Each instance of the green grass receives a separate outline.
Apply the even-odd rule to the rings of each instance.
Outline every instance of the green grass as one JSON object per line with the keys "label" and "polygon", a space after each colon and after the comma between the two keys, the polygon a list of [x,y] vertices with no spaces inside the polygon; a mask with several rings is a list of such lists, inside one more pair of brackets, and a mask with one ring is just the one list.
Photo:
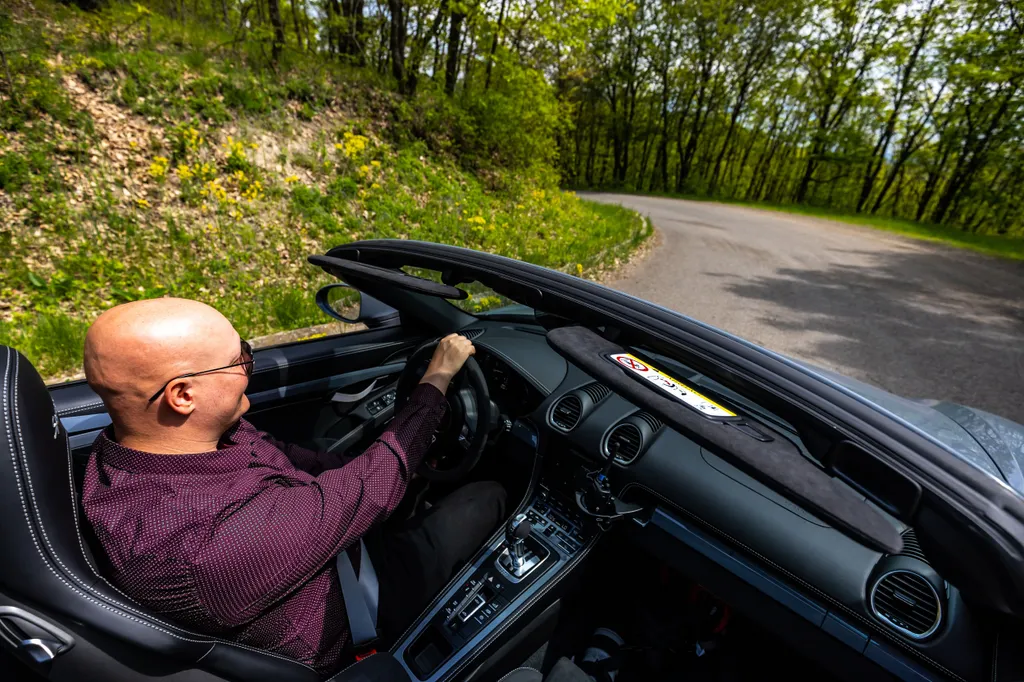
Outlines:
{"label": "green grass", "polygon": [[[497,253],[588,277],[614,266],[650,235],[650,225],[635,212],[582,200],[559,189],[542,150],[519,143],[530,127],[508,128],[519,113],[502,109],[510,103],[494,95],[483,114],[463,110],[427,89],[418,100],[397,100],[365,73],[338,68],[307,70],[303,64],[282,65],[278,73],[258,68],[242,57],[211,49],[225,37],[152,16],[152,34],[124,32],[119,41],[105,38],[136,19],[134,5],[114,4],[109,12],[87,16],[38,1],[61,18],[59,34],[32,33],[46,29],[18,23],[19,41],[34,48],[14,56],[21,105],[0,98],[0,328],[0,342],[17,347],[50,379],[73,374],[79,369],[85,330],[99,313],[117,303],[168,295],[205,301],[222,311],[247,338],[330,321],[314,304],[315,291],[333,278],[305,262],[307,256],[356,239],[403,238],[440,242]],[[64,82],[78,78],[118,116],[89,115]],[[540,104],[526,98],[516,106],[539,116]],[[505,128],[480,126],[480,116],[505,120]],[[344,93],[344,103],[328,99],[326,93]],[[120,147],[104,152],[110,139]]]}
{"label": "green grass", "polygon": [[628,192],[632,194],[725,204],[800,215],[865,226],[922,240],[1014,260],[1024,260],[1024,238],[987,234],[976,234],[950,227],[918,222],[897,218],[851,214],[824,208],[787,204],[762,203],[711,197],[658,192]]}

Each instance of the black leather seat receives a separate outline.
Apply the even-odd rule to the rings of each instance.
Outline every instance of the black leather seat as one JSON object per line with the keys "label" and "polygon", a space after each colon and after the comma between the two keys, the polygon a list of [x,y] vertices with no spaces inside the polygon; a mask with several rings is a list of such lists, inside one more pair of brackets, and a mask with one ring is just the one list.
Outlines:
{"label": "black leather seat", "polygon": [[320,678],[311,667],[278,655],[182,629],[146,611],[101,577],[83,535],[68,440],[41,377],[24,357],[6,346],[0,346],[0,422],[0,535],[3,539],[4,556],[0,563],[0,641],[11,648],[20,643],[17,653],[24,659],[30,659],[35,670],[55,680],[136,680],[148,678],[202,680],[224,679],[251,682],[314,682]]}

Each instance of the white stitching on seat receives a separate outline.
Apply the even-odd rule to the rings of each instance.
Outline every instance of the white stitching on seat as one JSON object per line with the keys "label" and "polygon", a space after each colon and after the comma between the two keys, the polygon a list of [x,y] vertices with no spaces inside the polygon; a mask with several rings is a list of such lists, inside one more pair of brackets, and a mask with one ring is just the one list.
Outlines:
{"label": "white stitching on seat", "polygon": [[57,415],[60,417],[64,417],[72,415],[79,412],[82,412],[104,406],[102,400],[84,405],[61,410],[56,410]]}
{"label": "white stitching on seat", "polygon": [[511,671],[498,680],[497,682],[502,682],[516,673],[522,671],[528,671],[540,673],[536,669],[528,667],[520,667]]}
{"label": "white stitching on seat", "polygon": [[906,651],[940,670],[947,675],[961,682],[966,682],[964,678],[920,652],[878,628],[870,621],[841,602],[835,599],[815,586],[802,579],[714,525],[686,509],[678,506],[659,492],[648,487],[641,483],[634,481],[624,486],[620,493],[621,498],[631,488],[636,487],[649,492],[681,512],[720,535],[792,580],[797,582],[834,606],[866,625],[871,632],[878,632],[886,637],[887,641],[900,647]]}
{"label": "white stitching on seat", "polygon": [[[30,535],[43,562],[52,573],[66,586],[84,598],[106,610],[164,633],[183,641],[194,643],[219,643],[262,654],[302,666],[314,672],[313,668],[299,661],[235,642],[231,642],[214,638],[194,639],[183,636],[154,624],[154,622],[167,627],[175,627],[133,609],[105,596],[103,598],[127,611],[149,619],[144,621],[100,602],[72,585],[56,571],[46,556],[33,528],[24,491],[17,473],[19,468],[15,443],[11,433],[9,420],[4,419],[8,441],[11,446],[12,461],[20,499]],[[7,398],[10,386],[12,387],[11,414],[24,463],[24,469],[32,504],[35,509],[40,508],[34,497],[26,451],[17,412],[17,401],[14,395],[18,388],[18,367],[17,356],[12,349],[7,348],[7,360],[3,380],[3,417],[7,415]],[[51,555],[68,575],[84,587],[86,583],[66,567],[54,550],[43,527],[41,515],[37,513],[40,533]],[[12,379],[8,381],[12,355],[14,355],[14,369]]]}

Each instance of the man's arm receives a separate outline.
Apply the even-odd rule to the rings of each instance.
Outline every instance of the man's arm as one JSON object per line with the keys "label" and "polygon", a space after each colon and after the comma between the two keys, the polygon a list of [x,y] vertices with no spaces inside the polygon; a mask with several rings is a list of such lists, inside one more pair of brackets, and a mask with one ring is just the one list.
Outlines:
{"label": "man's arm", "polygon": [[454,349],[446,337],[421,383],[413,392],[409,402],[370,448],[345,466],[323,472],[310,484],[294,485],[269,475],[261,482],[259,492],[239,506],[228,509],[197,553],[193,569],[200,596],[215,617],[232,627],[246,622],[304,583],[399,505],[411,477],[431,444],[431,438],[444,411],[444,396],[437,383],[446,386],[473,349],[467,340],[459,336]]}
{"label": "man's arm", "polygon": [[296,468],[312,475],[317,476],[326,471],[344,466],[354,459],[337,452],[318,452],[311,449],[277,440],[268,434],[264,433],[262,438],[283,452]]}
{"label": "man's arm", "polygon": [[[434,385],[443,395],[454,375],[464,364],[466,357],[475,353],[475,349],[470,342],[459,335],[454,334],[442,339],[420,383]],[[268,434],[263,434],[263,438],[282,451],[291,462],[299,469],[315,476],[325,471],[343,466],[350,462],[352,458],[339,453],[329,452],[317,452],[310,449],[276,440]]]}

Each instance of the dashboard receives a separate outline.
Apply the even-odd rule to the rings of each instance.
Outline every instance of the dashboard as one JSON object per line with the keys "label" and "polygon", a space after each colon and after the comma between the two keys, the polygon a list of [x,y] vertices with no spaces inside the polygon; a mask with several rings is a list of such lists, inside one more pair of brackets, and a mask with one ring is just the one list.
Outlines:
{"label": "dashboard", "polygon": [[[676,542],[698,552],[819,630],[902,680],[987,680],[991,645],[983,627],[955,588],[935,573],[916,541],[912,529],[887,516],[904,538],[904,550],[898,555],[886,555],[859,544],[680,433],[597,382],[550,348],[540,327],[495,322],[474,324],[475,341],[494,401],[507,417],[527,420],[538,429],[545,468],[557,467],[560,460],[598,465],[611,450],[618,454],[610,476],[617,497],[643,504],[654,511],[636,534],[657,534],[656,548]],[[773,426],[750,415],[751,437],[764,436]]]}

